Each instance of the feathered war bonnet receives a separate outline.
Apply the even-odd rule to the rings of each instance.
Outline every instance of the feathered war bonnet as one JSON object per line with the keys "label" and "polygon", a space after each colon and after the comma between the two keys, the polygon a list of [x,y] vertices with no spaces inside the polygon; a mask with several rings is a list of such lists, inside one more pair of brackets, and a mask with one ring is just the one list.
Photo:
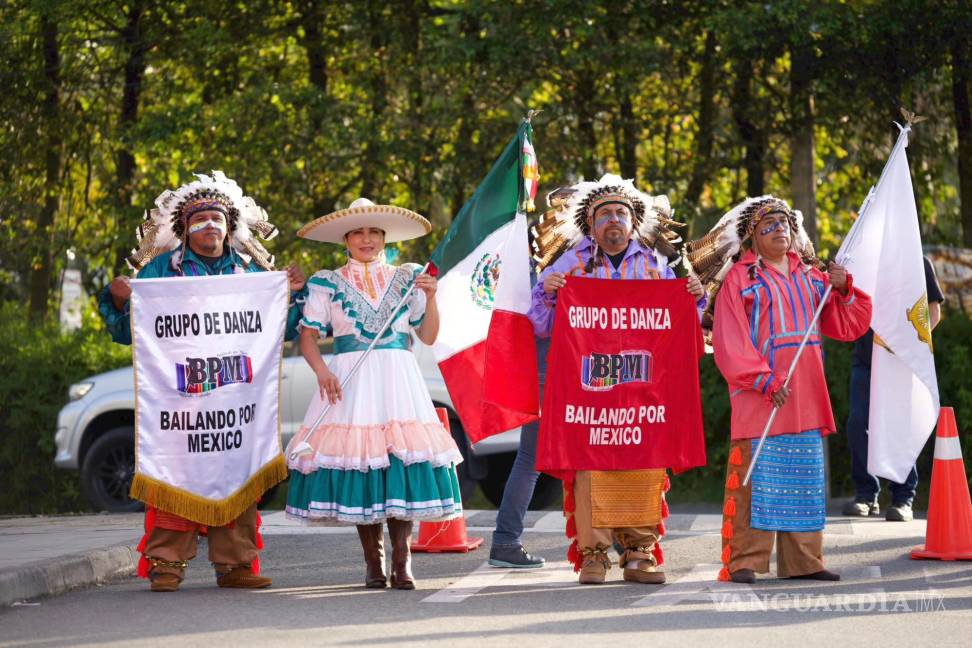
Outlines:
{"label": "feathered war bonnet", "polygon": [[[188,217],[194,213],[205,210],[215,210],[224,213],[228,226],[227,243],[238,253],[245,263],[254,263],[266,270],[272,270],[274,260],[258,239],[269,240],[277,235],[278,229],[268,221],[267,213],[251,197],[244,195],[239,185],[220,171],[213,171],[211,176],[195,173],[197,179],[174,190],[166,190],[155,199],[156,209],[146,210],[145,219],[136,230],[138,244],[126,261],[136,272],[158,255],[185,244]],[[177,266],[181,261],[181,256],[172,262]]]}
{"label": "feathered war bonnet", "polygon": [[664,255],[669,261],[669,265],[676,265],[681,259],[680,248],[681,238],[670,228],[682,225],[672,220],[673,211],[666,195],[651,196],[638,190],[632,181],[613,174],[607,174],[597,181],[588,181],[557,189],[547,195],[548,210],[531,230],[533,241],[533,257],[537,264],[538,273],[555,261],[560,255],[590,234],[588,217],[604,204],[617,203],[626,205],[632,213],[633,236],[646,246]]}
{"label": "feathered war bonnet", "polygon": [[[765,195],[754,198],[748,198],[725,214],[720,219],[704,237],[686,243],[688,259],[705,287],[708,297],[708,303],[702,322],[707,338],[712,326],[712,315],[717,294],[728,271],[739,258],[745,244],[752,245],[752,235],[757,223],[766,215],[772,213],[782,213],[787,219],[792,233],[791,250],[797,253],[807,270],[812,265],[818,264],[813,245],[803,226],[803,214],[798,210],[794,210],[784,201],[772,195]],[[751,278],[755,278],[755,272],[765,266],[759,255],[749,270]]]}

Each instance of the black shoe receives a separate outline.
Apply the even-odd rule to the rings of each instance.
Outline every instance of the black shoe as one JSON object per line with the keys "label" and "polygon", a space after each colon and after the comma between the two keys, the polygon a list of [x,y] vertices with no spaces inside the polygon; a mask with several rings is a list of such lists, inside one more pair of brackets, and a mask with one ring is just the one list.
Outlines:
{"label": "black shoe", "polygon": [[799,579],[825,581],[840,581],[840,575],[836,573],[826,570],[822,570],[814,573],[788,577],[791,579]]}
{"label": "black shoe", "polygon": [[731,573],[730,576],[730,581],[735,583],[754,584],[756,581],[755,572],[750,569],[743,568]]}
{"label": "black shoe", "polygon": [[912,521],[914,517],[911,504],[903,503],[901,504],[893,504],[887,511],[885,517],[887,521],[896,521],[900,522],[907,521]]}
{"label": "black shoe", "polygon": [[506,568],[542,568],[545,564],[545,558],[534,556],[526,552],[522,546],[518,545],[516,546],[492,546],[488,562],[492,566]]}
{"label": "black shoe", "polygon": [[846,516],[864,517],[873,516],[880,516],[880,511],[877,501],[869,501],[865,499],[857,498],[846,503],[842,510],[842,514]]}

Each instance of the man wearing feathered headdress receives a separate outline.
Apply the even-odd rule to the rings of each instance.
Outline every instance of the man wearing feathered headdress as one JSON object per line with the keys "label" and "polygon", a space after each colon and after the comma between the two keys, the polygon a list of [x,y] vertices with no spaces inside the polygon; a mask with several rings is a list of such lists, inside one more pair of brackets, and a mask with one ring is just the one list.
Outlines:
{"label": "man wearing feathered headdress", "polygon": [[[825,519],[824,470],[822,437],[836,430],[825,380],[821,347],[823,335],[843,341],[853,341],[868,329],[871,313],[871,299],[854,286],[844,267],[831,263],[826,273],[817,268],[813,247],[802,226],[802,215],[772,195],[745,200],[723,217],[706,237],[688,244],[689,257],[715,302],[711,332],[716,364],[728,383],[731,406],[731,438],[724,506],[723,541],[721,580],[743,583],[755,583],[755,574],[769,571],[769,557],[776,541],[778,577],[836,581],[840,576],[823,568],[822,535]],[[780,408],[747,485],[741,484],[773,408]],[[808,328],[813,330],[786,386],[789,366]],[[833,288],[815,325],[810,324],[829,283]]]}
{"label": "man wearing feathered headdress", "polygon": [[[536,257],[541,273],[532,294],[532,305],[528,314],[537,337],[551,337],[558,291],[573,276],[618,280],[676,278],[667,255],[678,256],[670,241],[678,238],[670,230],[672,211],[666,196],[650,196],[639,191],[630,180],[608,173],[596,182],[584,182],[554,192],[547,197],[554,209],[547,213],[534,230]],[[664,573],[658,569],[660,552],[657,545],[660,535],[658,525],[650,524],[633,528],[604,519],[594,520],[592,503],[608,471],[577,471],[572,485],[564,483],[568,500],[572,502],[573,511],[568,510],[568,536],[576,528],[568,558],[580,569],[579,581],[583,584],[603,583],[611,563],[606,553],[615,542],[624,550],[620,562],[625,581],[659,584],[665,581]],[[648,492],[662,493],[661,483],[667,480],[665,470],[625,471],[632,479],[625,488],[629,489],[631,501],[643,500]],[[697,277],[690,275],[687,286],[689,292],[704,306],[703,288]],[[652,509],[664,510],[658,502]]]}
{"label": "man wearing feathered headdress", "polygon": [[[137,231],[139,242],[128,261],[139,279],[169,277],[222,275],[273,270],[273,258],[255,238],[254,233],[264,239],[272,238],[278,231],[268,222],[266,212],[220,171],[214,171],[212,177],[197,173],[197,180],[172,191],[165,191],[156,200],[156,209],[149,211]],[[140,575],[150,578],[152,591],[174,591],[179,587],[188,561],[196,555],[197,536],[202,525],[175,515],[150,508],[147,512],[147,533],[141,547]],[[257,574],[254,568],[258,555],[257,511],[255,502],[228,526],[208,529],[209,557],[216,571],[219,587],[262,588],[271,585],[270,579]],[[114,341],[123,344],[132,344],[129,302],[132,290],[127,276],[118,276],[104,289],[99,298],[99,310]],[[303,299],[306,292],[304,274],[294,264],[286,269],[292,293],[285,336],[288,340],[296,337]]]}

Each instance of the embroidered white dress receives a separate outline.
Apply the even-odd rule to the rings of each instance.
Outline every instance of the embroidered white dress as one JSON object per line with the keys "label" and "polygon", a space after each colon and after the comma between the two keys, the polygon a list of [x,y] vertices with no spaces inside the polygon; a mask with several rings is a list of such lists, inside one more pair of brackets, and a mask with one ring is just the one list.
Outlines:
{"label": "embroidered white dress", "polygon": [[342,382],[388,318],[395,314],[394,321],[344,391],[342,400],[330,407],[320,426],[310,429],[325,405],[316,389],[302,426],[286,448],[290,474],[287,515],[310,522],[376,523],[388,517],[411,520],[443,520],[461,515],[461,498],[454,465],[463,460],[454,440],[438,418],[411,347],[411,329],[420,325],[425,313],[425,294],[417,289],[396,312],[396,307],[421,268],[417,265],[390,266],[379,260],[366,264],[352,260],[338,271],[323,270],[310,277],[301,325],[335,337],[335,354],[328,367]]}

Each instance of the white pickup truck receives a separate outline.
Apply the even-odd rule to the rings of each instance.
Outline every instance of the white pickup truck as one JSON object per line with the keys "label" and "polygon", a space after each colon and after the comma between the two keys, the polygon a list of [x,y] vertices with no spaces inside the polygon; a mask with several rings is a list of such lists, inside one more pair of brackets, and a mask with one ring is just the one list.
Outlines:
{"label": "white pickup truck", "polygon": [[[116,512],[138,510],[141,504],[128,496],[134,469],[134,385],[132,367],[128,367],[85,378],[69,388],[69,402],[59,413],[55,438],[57,449],[55,463],[59,468],[81,470],[81,483],[84,494],[94,509]],[[451,399],[430,349],[416,340],[414,349],[433,402],[449,411],[452,433],[465,459],[458,470],[464,499],[470,496],[478,483],[487,499],[498,506],[519,442],[519,429],[515,429],[471,445],[452,406]],[[284,447],[300,426],[314,390],[317,386],[314,375],[294,344],[287,343],[285,351],[281,398],[282,440]],[[560,483],[542,474],[531,503],[531,508],[544,508],[554,502],[560,493]],[[330,343],[329,339],[321,344],[326,362]]]}

